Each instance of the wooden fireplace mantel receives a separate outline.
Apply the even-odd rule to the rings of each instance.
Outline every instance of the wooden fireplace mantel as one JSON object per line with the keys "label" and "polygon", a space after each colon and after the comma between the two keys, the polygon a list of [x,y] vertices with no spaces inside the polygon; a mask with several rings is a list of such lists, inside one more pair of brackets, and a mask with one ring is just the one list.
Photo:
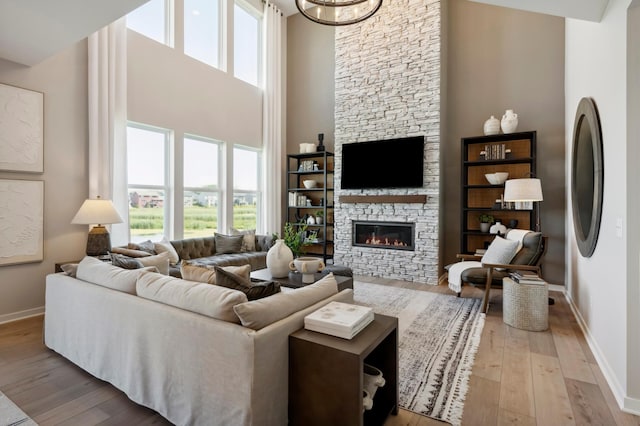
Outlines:
{"label": "wooden fireplace mantel", "polygon": [[427,195],[423,194],[421,195],[351,195],[339,196],[339,202],[344,203],[418,203],[423,204],[427,202]]}

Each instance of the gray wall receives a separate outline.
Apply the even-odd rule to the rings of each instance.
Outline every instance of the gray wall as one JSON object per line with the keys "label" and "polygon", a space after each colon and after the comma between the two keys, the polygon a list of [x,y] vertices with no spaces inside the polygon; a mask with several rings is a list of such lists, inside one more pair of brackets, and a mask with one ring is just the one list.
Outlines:
{"label": "gray wall", "polygon": [[36,263],[0,267],[0,322],[43,311],[45,279],[46,274],[54,272],[54,263],[80,259],[84,254],[88,229],[86,226],[70,225],[71,220],[88,194],[87,151],[88,128],[87,123],[87,44],[85,40],[33,67],[27,67],[0,59],[0,82],[44,93],[44,174],[33,174],[0,172],[0,179],[17,179],[40,180],[45,181],[44,222],[44,261]]}
{"label": "gray wall", "polygon": [[[538,130],[538,176],[542,179],[545,201],[540,204],[542,231],[551,238],[544,266],[545,277],[554,284],[565,284],[565,217],[564,70],[564,19],[550,16],[457,0],[443,1],[443,22],[446,62],[443,67],[442,115],[446,119],[440,147],[442,180],[441,191],[441,265],[454,261],[460,243],[460,138],[467,136],[481,135],[483,123],[490,115],[501,116],[508,107],[520,115],[518,130]],[[287,114],[288,152],[298,152],[297,143],[315,141],[316,129],[334,128],[334,105],[323,102],[334,95],[334,78],[328,79],[328,73],[333,72],[333,31],[321,25],[311,23],[298,14],[288,19],[288,107]]]}
{"label": "gray wall", "polygon": [[519,114],[518,131],[536,130],[538,138],[537,155],[538,177],[542,180],[544,200],[540,205],[542,230],[550,242],[543,266],[545,279],[554,284],[565,284],[565,154],[564,133],[565,129],[564,106],[564,19],[555,17],[459,0],[451,0],[448,5],[447,88],[443,95],[447,100],[447,125],[441,148],[443,179],[442,191],[444,218],[442,225],[445,264],[454,261],[460,242],[460,219],[458,214],[448,214],[460,211],[460,179],[461,137],[483,135],[483,123],[491,115],[501,117],[507,107]]}
{"label": "gray wall", "polygon": [[335,60],[334,31],[333,27],[313,23],[298,13],[287,18],[287,89],[287,121],[286,135],[287,145],[286,150],[288,154],[299,152],[299,143],[317,143],[317,133],[324,133],[324,143],[330,151],[334,152],[334,80]]}

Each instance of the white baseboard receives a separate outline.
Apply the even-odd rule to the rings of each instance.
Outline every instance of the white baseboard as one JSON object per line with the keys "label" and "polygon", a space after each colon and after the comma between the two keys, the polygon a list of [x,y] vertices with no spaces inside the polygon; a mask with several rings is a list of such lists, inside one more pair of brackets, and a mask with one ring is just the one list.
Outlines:
{"label": "white baseboard", "polygon": [[40,315],[43,315],[45,311],[45,306],[35,308],[8,314],[0,315],[0,324],[3,324],[24,319]]}
{"label": "white baseboard", "polygon": [[624,412],[636,415],[640,415],[640,400],[635,398],[631,398],[627,396],[625,390],[618,381],[612,369],[603,353],[590,331],[580,312],[574,303],[569,293],[563,291],[566,299],[578,323],[595,358],[597,363],[601,370],[613,394],[620,409]]}

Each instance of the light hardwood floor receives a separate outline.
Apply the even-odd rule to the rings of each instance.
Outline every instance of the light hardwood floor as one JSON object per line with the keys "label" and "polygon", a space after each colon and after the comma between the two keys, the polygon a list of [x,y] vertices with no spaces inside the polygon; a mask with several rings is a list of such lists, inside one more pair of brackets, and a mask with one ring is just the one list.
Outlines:
{"label": "light hardwood floor", "polygon": [[[502,323],[501,292],[492,290],[490,310],[487,316],[479,349],[475,361],[464,410],[463,425],[640,425],[640,418],[624,413],[619,409],[563,296],[551,293],[557,303],[550,307],[550,329],[545,332],[529,332],[512,328]],[[169,423],[155,412],[129,401],[124,394],[105,382],[98,380],[42,345],[42,316],[0,326],[0,389],[40,425],[164,425]],[[399,416],[389,416],[386,426],[416,426],[439,425],[443,423],[401,409]],[[363,280],[394,286],[449,293],[445,286],[422,286],[416,284],[368,277]],[[464,288],[463,297],[481,297],[480,289]]]}

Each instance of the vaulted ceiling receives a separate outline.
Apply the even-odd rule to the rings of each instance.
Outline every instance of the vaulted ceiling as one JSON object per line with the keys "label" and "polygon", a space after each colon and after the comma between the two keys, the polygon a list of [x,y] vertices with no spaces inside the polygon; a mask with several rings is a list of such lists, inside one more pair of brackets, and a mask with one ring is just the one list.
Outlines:
{"label": "vaulted ceiling", "polygon": [[[0,57],[15,62],[29,66],[34,65],[81,40],[97,30],[125,15],[148,0],[0,0]],[[597,22],[601,19],[609,0],[470,0],[483,3]],[[286,16],[296,13],[294,0],[275,0],[274,2]]]}

